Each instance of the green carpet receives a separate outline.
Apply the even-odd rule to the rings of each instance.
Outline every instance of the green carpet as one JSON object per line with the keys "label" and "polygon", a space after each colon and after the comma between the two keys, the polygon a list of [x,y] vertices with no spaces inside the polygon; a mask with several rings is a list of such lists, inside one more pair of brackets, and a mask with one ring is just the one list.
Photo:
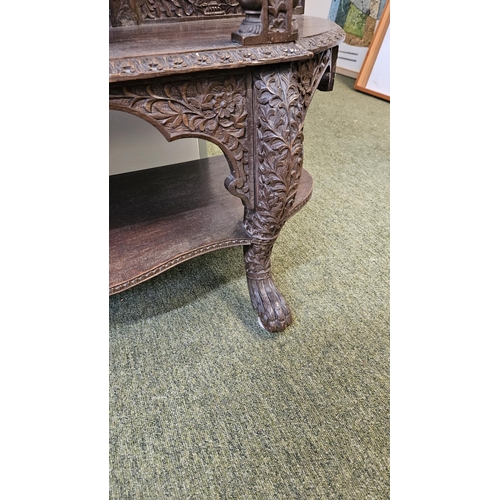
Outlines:
{"label": "green carpet", "polygon": [[353,90],[354,80],[338,75],[333,93],[316,93],[306,119],[304,165],[314,179],[313,199],[285,225],[273,252],[273,277],[292,309],[295,323],[282,334],[269,334],[260,328],[248,296],[241,247],[222,250],[190,260],[145,283],[110,298],[110,496],[111,500],[142,499],[389,499],[389,103]]}

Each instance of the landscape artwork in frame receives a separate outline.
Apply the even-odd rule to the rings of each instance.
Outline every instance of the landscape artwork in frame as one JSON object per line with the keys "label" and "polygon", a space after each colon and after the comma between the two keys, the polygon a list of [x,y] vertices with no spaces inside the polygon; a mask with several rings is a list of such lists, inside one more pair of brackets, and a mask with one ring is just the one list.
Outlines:
{"label": "landscape artwork in frame", "polygon": [[343,28],[346,33],[346,39],[339,47],[339,51],[337,63],[337,72],[356,79],[358,75],[374,36],[375,30],[385,7],[387,0],[332,0],[331,3],[328,18]]}
{"label": "landscape artwork in frame", "polygon": [[387,0],[383,13],[377,27],[372,41],[354,86],[356,90],[362,91],[383,99],[390,101],[390,1]]}

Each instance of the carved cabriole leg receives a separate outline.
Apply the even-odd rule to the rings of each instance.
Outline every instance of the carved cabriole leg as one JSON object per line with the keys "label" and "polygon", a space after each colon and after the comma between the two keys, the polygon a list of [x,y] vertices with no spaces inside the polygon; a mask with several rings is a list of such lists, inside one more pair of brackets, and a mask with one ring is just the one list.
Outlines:
{"label": "carved cabriole leg", "polygon": [[303,126],[306,112],[313,95],[326,69],[331,63],[331,52],[329,50],[307,61],[256,70],[254,77],[254,149],[256,182],[255,199],[255,209],[245,209],[245,228],[253,239],[253,243],[244,250],[248,287],[253,307],[257,312],[263,327],[270,332],[282,331],[292,323],[292,315],[286,302],[274,283],[271,272],[271,255],[274,243],[281,229],[291,213],[297,191],[302,170],[303,150]]}

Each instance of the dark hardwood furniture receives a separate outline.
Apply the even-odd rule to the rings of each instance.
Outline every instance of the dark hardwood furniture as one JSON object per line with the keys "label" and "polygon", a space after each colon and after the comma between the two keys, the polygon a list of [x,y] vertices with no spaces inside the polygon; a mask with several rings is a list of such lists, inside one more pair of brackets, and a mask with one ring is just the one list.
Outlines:
{"label": "dark hardwood furniture", "polygon": [[302,167],[304,118],[315,89],[332,91],[338,47],[345,35],[341,28],[331,21],[303,16],[302,0],[110,0],[110,29],[109,56],[110,108],[142,117],[158,129],[168,141],[185,137],[196,137],[211,141],[220,147],[225,156],[110,176],[110,294],[117,293],[152,277],[183,261],[204,253],[225,247],[243,245],[250,299],[263,327],[269,331],[282,331],[292,322],[291,312],[271,276],[271,255],[274,244],[285,222],[307,202],[312,192],[312,178]]}

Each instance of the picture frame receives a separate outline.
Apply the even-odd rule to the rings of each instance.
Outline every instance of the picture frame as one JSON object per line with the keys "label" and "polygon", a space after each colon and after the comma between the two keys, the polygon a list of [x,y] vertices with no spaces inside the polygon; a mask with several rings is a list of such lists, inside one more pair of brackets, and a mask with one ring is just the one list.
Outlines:
{"label": "picture frame", "polygon": [[390,56],[390,0],[387,0],[385,7],[364,61],[354,85],[354,89],[367,93],[386,100],[390,102]]}

